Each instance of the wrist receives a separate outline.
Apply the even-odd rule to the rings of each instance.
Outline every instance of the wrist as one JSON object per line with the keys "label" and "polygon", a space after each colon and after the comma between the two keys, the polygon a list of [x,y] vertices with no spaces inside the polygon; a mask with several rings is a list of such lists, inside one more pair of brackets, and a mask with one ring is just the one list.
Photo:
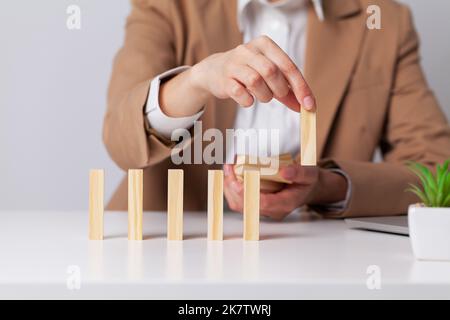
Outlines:
{"label": "wrist", "polygon": [[159,102],[161,109],[167,116],[174,117],[185,117],[192,116],[200,112],[206,103],[209,97],[207,92],[195,85],[192,79],[192,68],[191,68],[160,84],[160,91]]}
{"label": "wrist", "polygon": [[200,63],[195,65],[186,71],[187,81],[189,87],[191,91],[195,93],[203,102],[203,104],[206,104],[207,100],[211,98],[211,94],[208,89],[206,85],[207,81],[203,75],[204,73],[200,65],[201,61]]}
{"label": "wrist", "polygon": [[311,200],[308,204],[311,205],[322,205],[332,203],[334,203],[345,200],[347,192],[348,185],[347,184],[347,179],[342,175],[338,173],[325,169],[320,168],[317,182]]}

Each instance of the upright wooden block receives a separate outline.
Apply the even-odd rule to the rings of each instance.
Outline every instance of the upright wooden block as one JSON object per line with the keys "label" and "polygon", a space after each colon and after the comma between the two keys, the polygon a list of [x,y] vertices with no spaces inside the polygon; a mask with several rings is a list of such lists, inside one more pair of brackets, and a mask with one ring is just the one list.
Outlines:
{"label": "upright wooden block", "polygon": [[301,115],[301,166],[313,166],[317,165],[316,144],[316,137],[317,133],[316,128],[316,112],[310,112],[303,109],[302,108]]}
{"label": "upright wooden block", "polygon": [[103,226],[104,204],[104,170],[97,170],[90,170],[89,183],[89,240],[103,240]]}
{"label": "upright wooden block", "polygon": [[129,170],[128,173],[128,240],[142,240],[143,238],[142,234],[143,228],[142,221],[143,223],[143,170],[139,169],[140,170]]}
{"label": "upright wooden block", "polygon": [[259,171],[255,170],[248,170],[244,172],[244,239],[244,240],[251,241],[259,241],[259,236],[260,202],[260,175]]}
{"label": "upright wooden block", "polygon": [[223,240],[223,186],[224,176],[222,170],[209,170],[208,173],[208,240]]}
{"label": "upright wooden block", "polygon": [[168,210],[167,217],[168,215],[167,226],[167,236],[168,240],[183,240],[183,185],[184,175],[183,170],[168,170]]}

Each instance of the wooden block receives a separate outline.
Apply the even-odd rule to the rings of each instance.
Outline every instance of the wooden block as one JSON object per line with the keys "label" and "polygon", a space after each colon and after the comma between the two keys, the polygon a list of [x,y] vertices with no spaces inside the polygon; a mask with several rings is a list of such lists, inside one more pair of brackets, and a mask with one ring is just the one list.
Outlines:
{"label": "wooden block", "polygon": [[216,240],[220,241],[223,240],[223,186],[224,176],[222,170],[209,170],[208,173],[208,240]]}
{"label": "wooden block", "polygon": [[[260,192],[263,193],[273,193],[281,191],[286,185],[286,183],[269,180],[264,179],[264,175],[260,175]],[[239,182],[243,183],[244,179],[244,177],[236,174],[236,178]],[[245,169],[248,170],[250,169]]]}
{"label": "wooden block", "polygon": [[302,109],[301,114],[301,163],[302,166],[317,166],[316,143],[316,134],[317,136],[316,127],[316,112],[310,112]]}
{"label": "wooden block", "polygon": [[285,179],[281,176],[280,171],[278,168],[277,173],[273,174],[265,174],[263,169],[262,171],[263,167],[259,167],[254,165],[235,165],[234,170],[236,177],[240,177],[242,178],[245,171],[251,170],[255,170],[260,171],[260,176],[261,180],[277,182],[284,184],[292,184],[292,182]]}
{"label": "wooden block", "polygon": [[259,171],[255,170],[249,170],[244,172],[244,240],[249,241],[259,241],[259,224],[260,214],[259,210],[260,198],[260,175]]}
{"label": "wooden block", "polygon": [[89,240],[103,240],[103,226],[104,204],[104,170],[96,170],[90,170],[89,183]]}
{"label": "wooden block", "polygon": [[184,174],[183,170],[168,170],[168,210],[167,217],[168,215],[167,226],[167,236],[168,240],[183,240],[183,186]]}
{"label": "wooden block", "polygon": [[236,163],[237,165],[241,164],[260,165],[264,164],[266,165],[271,162],[272,159],[277,159],[281,165],[291,164],[294,161],[291,154],[289,153],[285,153],[287,154],[283,154],[276,156],[266,157],[258,156],[260,157],[245,155],[237,155],[236,158]]}
{"label": "wooden block", "polygon": [[128,173],[128,240],[143,240],[142,232],[143,234],[143,170],[139,169],[140,170],[129,170]]}
{"label": "wooden block", "polygon": [[270,168],[272,161],[278,161],[278,170],[282,167],[294,164],[294,161],[291,154],[282,154],[282,155],[271,157],[257,157],[242,155],[238,155],[236,159],[236,163],[234,166],[234,171],[237,177],[243,179],[243,175],[246,170],[259,170],[261,175],[260,177],[262,181],[267,181],[280,182],[279,186],[283,187],[282,184],[291,184],[292,182],[285,179],[281,176],[279,170],[274,174],[265,174],[265,170],[261,170],[264,168]]}

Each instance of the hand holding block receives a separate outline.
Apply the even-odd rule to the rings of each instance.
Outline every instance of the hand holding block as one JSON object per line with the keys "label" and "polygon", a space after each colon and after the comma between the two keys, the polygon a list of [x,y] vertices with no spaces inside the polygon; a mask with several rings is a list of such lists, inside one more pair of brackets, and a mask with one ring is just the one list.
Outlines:
{"label": "hand holding block", "polygon": [[301,166],[317,166],[316,151],[316,134],[317,136],[316,127],[316,112],[312,112],[302,109],[301,114]]}
{"label": "hand holding block", "polygon": [[129,170],[128,175],[128,240],[142,240],[143,205],[143,170]]}
{"label": "hand holding block", "polygon": [[[234,171],[237,179],[242,182],[244,173],[247,170],[259,170],[261,180],[260,184],[261,192],[266,193],[272,193],[281,190],[285,184],[291,184],[292,182],[284,179],[279,173],[279,169],[289,165],[294,164],[294,160],[290,154],[282,154],[282,155],[270,157],[258,157],[243,155],[238,155],[234,167]],[[265,170],[261,170],[264,168],[273,168],[274,164],[277,165],[276,169],[278,169],[276,173],[272,174],[265,174]]]}
{"label": "hand holding block", "polygon": [[183,181],[184,177],[183,170],[168,170],[168,206],[167,235],[168,240],[183,240]]}
{"label": "hand holding block", "polygon": [[208,240],[223,240],[223,182],[224,178],[222,170],[209,170],[208,173]]}
{"label": "hand holding block", "polygon": [[89,180],[89,240],[103,240],[103,225],[104,203],[104,170],[91,170]]}
{"label": "hand holding block", "polygon": [[244,172],[244,239],[244,240],[249,241],[259,241],[259,228],[260,210],[259,206],[260,202],[260,175],[259,171],[255,170],[248,170]]}

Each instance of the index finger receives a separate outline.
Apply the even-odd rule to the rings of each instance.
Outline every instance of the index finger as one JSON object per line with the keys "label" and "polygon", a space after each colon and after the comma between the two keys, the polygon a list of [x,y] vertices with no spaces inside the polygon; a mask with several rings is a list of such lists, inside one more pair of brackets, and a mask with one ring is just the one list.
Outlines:
{"label": "index finger", "polygon": [[254,43],[257,49],[262,53],[276,65],[286,78],[294,94],[298,101],[305,110],[312,111],[316,111],[316,105],[315,98],[310,88],[299,69],[289,56],[271,39],[266,36],[262,36],[256,41]]}

